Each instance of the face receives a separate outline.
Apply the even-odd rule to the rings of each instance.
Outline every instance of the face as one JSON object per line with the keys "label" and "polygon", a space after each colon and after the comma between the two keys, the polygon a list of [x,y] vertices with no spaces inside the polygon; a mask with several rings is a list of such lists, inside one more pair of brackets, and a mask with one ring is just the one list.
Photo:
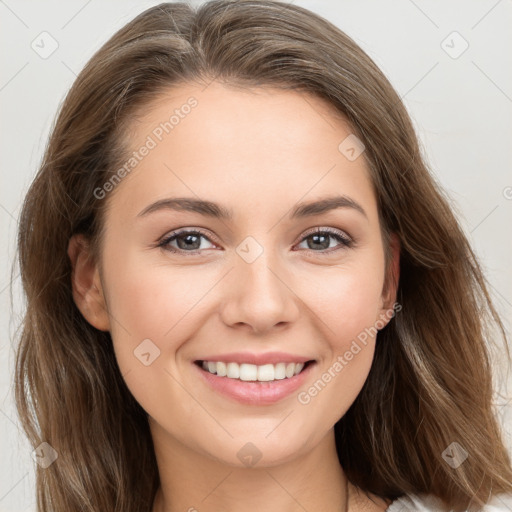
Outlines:
{"label": "face", "polygon": [[[385,260],[376,200],[363,152],[357,159],[347,147],[352,142],[350,126],[322,100],[303,93],[266,88],[238,90],[214,82],[206,88],[189,84],[171,89],[130,126],[129,145],[138,155],[129,173],[101,200],[108,201],[101,264],[92,268],[91,288],[82,294],[75,292],[75,300],[88,320],[99,329],[110,330],[119,367],[132,394],[148,414],[153,430],[195,452],[238,467],[244,465],[241,448],[257,453],[261,464],[271,465],[298,457],[320,443],[352,404],[368,376],[374,353],[376,328],[385,326],[394,297],[384,290]],[[233,377],[212,374],[201,368],[201,361],[245,363],[225,366]],[[310,361],[295,377],[283,379],[283,372],[301,369],[286,363]],[[272,378],[264,382],[235,379],[237,367],[245,378]],[[255,375],[246,363],[260,363]],[[222,375],[224,366],[212,365]],[[172,128],[165,124],[173,113]],[[169,202],[180,197],[190,201]],[[306,207],[326,199],[334,200]]]}

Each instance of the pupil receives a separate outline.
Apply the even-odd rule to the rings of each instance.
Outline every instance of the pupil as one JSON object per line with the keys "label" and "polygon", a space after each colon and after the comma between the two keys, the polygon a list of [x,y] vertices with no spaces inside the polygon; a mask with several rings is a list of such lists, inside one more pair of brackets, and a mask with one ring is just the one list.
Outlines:
{"label": "pupil", "polygon": [[[318,245],[320,245],[320,248],[325,249],[329,247],[329,236],[328,236],[321,234],[315,234],[310,237],[313,239],[314,243],[312,244],[308,244],[309,248],[318,248]],[[323,239],[323,244],[322,242],[318,242],[319,239]]]}
{"label": "pupil", "polygon": [[[195,249],[199,249],[200,245],[200,240],[199,236],[192,234],[188,234],[177,238],[178,245],[180,249],[185,249],[190,248]],[[192,239],[196,239],[195,241]]]}

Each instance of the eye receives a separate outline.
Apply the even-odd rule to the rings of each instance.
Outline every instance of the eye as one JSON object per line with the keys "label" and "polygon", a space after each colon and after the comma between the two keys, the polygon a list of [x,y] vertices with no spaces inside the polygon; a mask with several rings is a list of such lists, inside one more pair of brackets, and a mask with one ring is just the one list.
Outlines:
{"label": "eye", "polygon": [[[157,246],[160,247],[171,252],[178,253],[186,253],[195,254],[200,250],[209,248],[201,244],[202,239],[208,240],[212,243],[203,231],[199,229],[187,230],[175,231],[161,241]],[[177,247],[170,245],[176,241]]]}
{"label": "eye", "polygon": [[[344,248],[349,248],[353,246],[354,241],[342,232],[340,231],[328,228],[315,228],[315,230],[305,235],[302,239],[301,243],[306,242],[308,252],[315,252],[323,255],[327,255]],[[331,239],[337,240],[339,242],[338,247],[331,247]]]}
{"label": "eye", "polygon": [[[355,242],[341,231],[328,228],[316,228],[308,233],[302,238],[301,243],[307,242],[307,251],[327,255],[344,248],[351,248]],[[199,254],[201,250],[209,249],[202,244],[202,239],[206,240],[212,244],[214,249],[217,247],[210,239],[205,232],[197,228],[192,230],[186,229],[173,232],[158,243],[157,246],[171,252],[176,253],[195,255]],[[338,240],[338,247],[331,247],[331,240]],[[170,245],[174,243],[178,246]]]}

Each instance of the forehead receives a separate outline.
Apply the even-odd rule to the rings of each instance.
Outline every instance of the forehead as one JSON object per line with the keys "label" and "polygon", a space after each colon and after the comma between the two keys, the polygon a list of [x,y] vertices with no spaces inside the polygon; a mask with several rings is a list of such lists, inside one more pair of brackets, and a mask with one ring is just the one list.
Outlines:
{"label": "forehead", "polygon": [[308,93],[264,87],[245,89],[213,82],[209,85],[183,84],[173,87],[139,110],[138,115],[132,118],[126,132],[131,164],[116,193],[125,196],[124,204],[133,206],[171,195],[194,195],[224,203],[260,207],[281,202],[293,203],[303,199],[310,199],[328,192],[358,195],[360,200],[373,201],[373,190],[364,154],[354,160],[348,159],[342,150],[344,141],[354,136],[351,126],[329,103]]}

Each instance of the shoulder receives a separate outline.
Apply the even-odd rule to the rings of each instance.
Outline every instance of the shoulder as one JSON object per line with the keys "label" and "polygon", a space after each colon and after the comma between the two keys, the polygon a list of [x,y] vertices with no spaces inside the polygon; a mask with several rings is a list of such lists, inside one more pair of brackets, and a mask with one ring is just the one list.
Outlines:
{"label": "shoulder", "polygon": [[[386,512],[452,512],[438,497],[428,494],[420,494],[416,495],[405,495],[393,501],[386,510]],[[484,507],[469,508],[467,512],[510,512],[512,509],[512,494],[501,494],[495,495],[489,500]]]}
{"label": "shoulder", "polygon": [[449,512],[449,511],[440,499],[433,495],[425,494],[412,494],[408,495],[405,495],[393,501],[385,511],[386,512]]}

